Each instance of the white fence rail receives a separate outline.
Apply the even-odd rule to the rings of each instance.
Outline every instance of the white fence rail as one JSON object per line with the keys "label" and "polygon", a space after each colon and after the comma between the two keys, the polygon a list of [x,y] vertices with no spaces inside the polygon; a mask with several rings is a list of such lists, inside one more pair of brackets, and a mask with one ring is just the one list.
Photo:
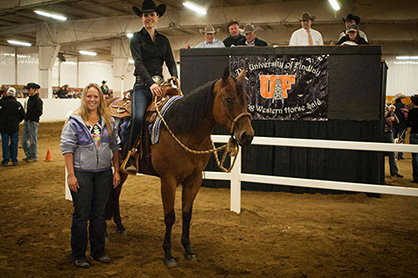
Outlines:
{"label": "white fence rail", "polygon": [[[235,212],[240,213],[241,209],[241,182],[249,182],[269,184],[276,184],[292,186],[307,187],[325,189],[350,191],[372,193],[388,194],[418,197],[418,188],[389,186],[383,185],[343,182],[322,180],[282,177],[241,173],[241,151],[237,158],[234,168],[230,173],[207,171],[204,172],[204,179],[225,180],[230,180],[230,209]],[[339,149],[347,150],[378,151],[387,152],[389,151],[418,153],[418,145],[382,143],[347,141],[308,139],[282,138],[260,137],[255,137],[251,145],[282,146],[312,148]],[[217,143],[225,143],[229,140],[229,136],[221,135],[212,135],[213,141]]]}

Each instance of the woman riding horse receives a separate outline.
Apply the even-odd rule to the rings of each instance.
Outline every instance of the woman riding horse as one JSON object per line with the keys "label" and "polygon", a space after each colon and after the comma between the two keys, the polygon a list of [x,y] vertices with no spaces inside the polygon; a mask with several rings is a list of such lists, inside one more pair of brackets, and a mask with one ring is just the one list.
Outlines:
{"label": "woman riding horse", "polygon": [[176,65],[169,40],[163,35],[157,32],[156,25],[160,17],[162,17],[166,9],[166,5],[162,4],[158,6],[151,0],[145,0],[142,5],[142,10],[134,6],[133,7],[134,12],[141,18],[144,26],[140,31],[135,33],[130,42],[131,52],[135,62],[135,70],[136,82],[134,86],[132,98],[132,114],[130,135],[126,149],[128,152],[121,167],[121,170],[134,175],[138,172],[138,156],[136,148],[137,140],[137,136],[140,132],[141,127],[143,123],[146,109],[152,100],[153,96],[160,96],[162,92],[161,88],[154,79],[163,78],[162,71],[162,65],[165,62],[172,76],[178,78]]}

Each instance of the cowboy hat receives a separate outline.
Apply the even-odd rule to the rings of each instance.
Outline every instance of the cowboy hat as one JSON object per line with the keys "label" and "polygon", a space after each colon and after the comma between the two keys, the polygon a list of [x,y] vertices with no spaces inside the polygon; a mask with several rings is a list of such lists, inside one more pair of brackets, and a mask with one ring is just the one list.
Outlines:
{"label": "cowboy hat", "polygon": [[36,83],[32,82],[28,83],[27,84],[23,89],[31,89],[29,88],[39,89],[40,87],[41,86]]}
{"label": "cowboy hat", "polygon": [[346,18],[343,18],[343,22],[346,22],[348,20],[354,20],[358,26],[359,22],[360,24],[360,18],[359,16],[355,16],[352,14],[348,14]]}
{"label": "cowboy hat", "polygon": [[396,94],[392,99],[393,100],[399,99],[406,98],[406,96],[404,94],[400,93]]}
{"label": "cowboy hat", "polygon": [[132,8],[136,15],[137,15],[142,18],[142,14],[146,12],[154,12],[154,11],[160,16],[158,17],[162,17],[166,10],[166,6],[165,4],[161,4],[157,6],[156,5],[152,0],[144,0],[144,1],[141,8],[142,10],[135,6],[132,6]]}
{"label": "cowboy hat", "polygon": [[258,25],[256,28],[253,24],[246,24],[244,27],[244,33],[251,32],[255,32],[259,30],[259,29]]}
{"label": "cowboy hat", "polygon": [[316,18],[316,16],[312,16],[309,12],[305,12],[302,14],[302,18],[298,20],[300,21],[309,20],[314,21]]}
{"label": "cowboy hat", "polygon": [[209,24],[203,29],[199,29],[199,31],[201,34],[210,33],[215,34],[220,30],[218,29],[215,30],[213,26]]}

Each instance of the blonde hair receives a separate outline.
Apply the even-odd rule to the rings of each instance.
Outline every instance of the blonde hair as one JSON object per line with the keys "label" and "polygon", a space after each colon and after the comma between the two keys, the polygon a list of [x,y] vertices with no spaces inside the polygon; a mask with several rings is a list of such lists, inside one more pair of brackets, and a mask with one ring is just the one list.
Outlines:
{"label": "blonde hair", "polygon": [[94,88],[99,92],[100,103],[97,109],[99,114],[104,122],[108,133],[110,137],[112,133],[112,131],[111,126],[114,121],[110,114],[106,105],[106,101],[103,93],[100,87],[100,86],[95,83],[90,83],[83,89],[81,98],[81,102],[79,110],[76,111],[75,114],[80,115],[84,122],[85,122],[89,119],[90,113],[87,107],[85,100],[86,95],[89,89],[93,87]]}

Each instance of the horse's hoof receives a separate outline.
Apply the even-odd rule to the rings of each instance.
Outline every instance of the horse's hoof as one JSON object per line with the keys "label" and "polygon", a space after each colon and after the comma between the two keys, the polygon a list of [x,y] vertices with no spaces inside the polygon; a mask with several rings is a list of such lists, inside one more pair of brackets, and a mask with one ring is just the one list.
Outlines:
{"label": "horse's hoof", "polygon": [[117,230],[117,232],[119,235],[126,236],[127,234],[126,230]]}
{"label": "horse's hoof", "polygon": [[170,259],[166,259],[165,258],[164,263],[167,268],[173,268],[177,266],[177,264],[174,258]]}
{"label": "horse's hoof", "polygon": [[188,261],[195,261],[196,259],[196,258],[195,254],[189,254],[185,253],[184,256],[184,258]]}

